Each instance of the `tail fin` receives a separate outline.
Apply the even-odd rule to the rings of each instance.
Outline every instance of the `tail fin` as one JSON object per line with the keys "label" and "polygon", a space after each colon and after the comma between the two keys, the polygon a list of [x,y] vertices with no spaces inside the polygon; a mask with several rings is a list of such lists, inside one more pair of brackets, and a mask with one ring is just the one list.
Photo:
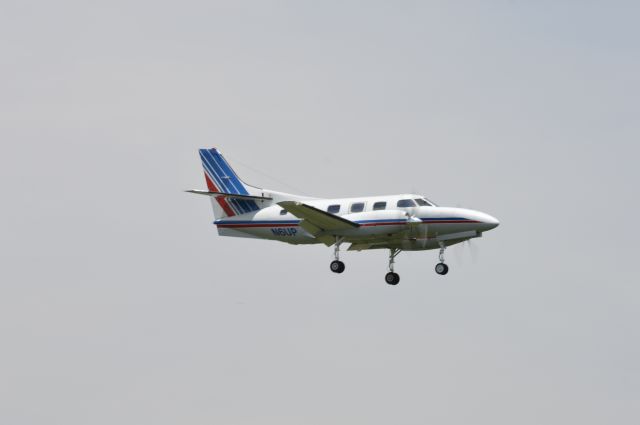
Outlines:
{"label": "tail fin", "polygon": [[[213,148],[211,149],[200,149],[199,152],[203,165],[206,183],[210,192],[221,192],[240,195],[260,195],[261,189],[243,183],[224,158],[218,149]],[[230,199],[223,196],[212,197],[212,203],[216,219],[226,216],[232,216],[250,213],[260,209],[256,201],[252,200]]]}

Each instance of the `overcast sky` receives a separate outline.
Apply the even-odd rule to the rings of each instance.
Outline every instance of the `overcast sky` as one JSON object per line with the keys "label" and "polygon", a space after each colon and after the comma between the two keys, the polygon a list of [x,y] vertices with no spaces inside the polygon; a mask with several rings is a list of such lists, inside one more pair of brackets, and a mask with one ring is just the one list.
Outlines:
{"label": "overcast sky", "polygon": [[[13,425],[162,424],[298,425],[303,424],[637,424],[640,420],[640,298],[637,227],[640,138],[640,6],[634,1],[435,1],[119,2],[32,2],[5,0],[0,5],[0,187],[3,199],[0,226],[0,423]],[[471,207],[498,217],[502,225],[474,242],[480,254],[475,263],[467,251],[448,250],[449,275],[436,276],[437,251],[401,253],[395,266],[403,281],[396,288],[385,284],[386,251],[346,253],[344,274],[330,273],[331,248],[217,237],[209,201],[181,190],[205,187],[197,148],[218,146],[245,181],[272,189],[328,197],[418,192],[443,205]]]}

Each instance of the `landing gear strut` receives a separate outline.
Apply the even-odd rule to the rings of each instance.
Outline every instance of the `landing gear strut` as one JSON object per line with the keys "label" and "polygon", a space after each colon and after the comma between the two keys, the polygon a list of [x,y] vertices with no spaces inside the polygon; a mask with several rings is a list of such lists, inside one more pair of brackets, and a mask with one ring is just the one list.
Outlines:
{"label": "landing gear strut", "polygon": [[440,247],[439,258],[440,263],[439,263],[435,266],[435,270],[437,274],[441,275],[445,275],[447,274],[449,269],[447,265],[445,264],[444,253],[446,247],[443,242],[439,242]]}
{"label": "landing gear strut", "polygon": [[339,260],[339,252],[340,246],[344,239],[343,237],[336,237],[336,240],[334,250],[334,256],[335,260],[330,263],[330,270],[335,273],[342,273],[345,269],[345,264]]}
{"label": "landing gear strut", "polygon": [[400,279],[399,275],[394,272],[394,266],[395,258],[401,251],[400,249],[394,248],[390,249],[389,260],[389,272],[385,276],[385,280],[387,284],[392,285],[396,285],[399,283]]}

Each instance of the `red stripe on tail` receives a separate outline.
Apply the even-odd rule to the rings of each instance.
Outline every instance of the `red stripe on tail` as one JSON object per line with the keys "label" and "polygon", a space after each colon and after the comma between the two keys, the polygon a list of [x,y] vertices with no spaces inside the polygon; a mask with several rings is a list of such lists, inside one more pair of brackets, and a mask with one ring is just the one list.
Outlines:
{"label": "red stripe on tail", "polygon": [[[224,211],[229,217],[236,215],[227,202],[224,196],[217,196],[216,199],[219,204]],[[209,177],[206,172],[204,173],[207,186],[209,191],[213,192],[217,192],[219,191]]]}
{"label": "red stripe on tail", "polygon": [[214,192],[218,192],[218,190],[214,184],[211,180],[206,172],[204,173],[207,186],[209,191]]}

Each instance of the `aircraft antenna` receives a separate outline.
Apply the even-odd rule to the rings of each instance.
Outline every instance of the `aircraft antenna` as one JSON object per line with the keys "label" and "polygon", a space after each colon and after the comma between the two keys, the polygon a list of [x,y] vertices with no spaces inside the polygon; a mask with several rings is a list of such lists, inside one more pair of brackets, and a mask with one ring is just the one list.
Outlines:
{"label": "aircraft antenna", "polygon": [[233,164],[237,164],[252,171],[261,175],[279,184],[289,188],[289,189],[293,190],[298,193],[304,193],[304,191],[289,184],[266,173],[260,170],[246,164],[227,154],[225,154],[230,160]]}

